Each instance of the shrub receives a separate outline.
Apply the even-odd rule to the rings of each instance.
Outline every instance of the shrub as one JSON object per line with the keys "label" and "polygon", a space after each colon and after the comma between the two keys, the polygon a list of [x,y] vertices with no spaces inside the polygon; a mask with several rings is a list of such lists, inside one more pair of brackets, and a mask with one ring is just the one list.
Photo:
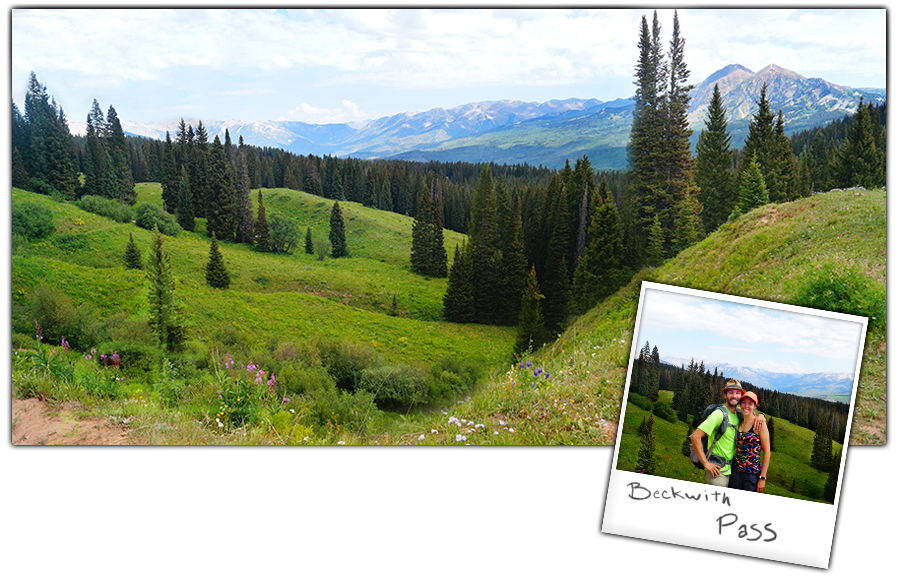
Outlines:
{"label": "shrub", "polygon": [[36,177],[31,177],[28,181],[28,190],[37,193],[57,198],[61,196],[61,193],[54,187],[40,178]]}
{"label": "shrub", "polygon": [[635,392],[629,392],[628,397],[628,401],[643,410],[648,411],[652,411],[653,404],[646,398],[640,395]]}
{"label": "shrub", "polygon": [[818,274],[807,282],[800,290],[794,301],[797,305],[836,312],[868,317],[870,320],[869,327],[886,327],[886,295],[883,289],[868,281],[865,276],[851,270],[841,273],[829,265],[822,268]]}
{"label": "shrub", "polygon": [[298,395],[303,395],[335,388],[336,384],[335,379],[331,376],[326,368],[321,366],[311,366],[298,362],[283,365],[278,375],[278,382],[287,394]]}
{"label": "shrub", "polygon": [[657,401],[652,404],[652,413],[657,416],[670,422],[674,423],[678,421],[677,414],[666,402],[661,401]]}
{"label": "shrub", "polygon": [[131,207],[123,204],[116,200],[93,195],[86,195],[75,203],[81,209],[95,214],[109,218],[121,223],[131,222],[133,218],[133,211]]}
{"label": "shrub", "polygon": [[51,234],[54,229],[53,217],[50,209],[42,205],[27,201],[12,203],[11,210],[12,232],[13,236],[18,235],[29,240],[39,239]]}
{"label": "shrub", "polygon": [[308,403],[309,418],[323,435],[345,428],[360,435],[366,435],[372,423],[383,415],[374,402],[374,395],[371,391],[361,390],[352,393],[335,388],[330,388],[308,395],[304,398]]}
{"label": "shrub", "polygon": [[319,344],[320,355],[329,373],[335,380],[336,384],[339,388],[351,391],[357,389],[360,376],[364,369],[378,365],[377,360],[378,356],[372,348],[362,344],[336,340],[323,342]]}
{"label": "shrub", "polygon": [[136,225],[147,230],[153,230],[154,224],[161,233],[170,236],[177,236],[183,230],[174,216],[162,210],[159,206],[148,203],[139,203],[134,210],[134,220]]}
{"label": "shrub", "polygon": [[278,253],[290,253],[298,245],[300,238],[300,234],[299,227],[296,221],[278,213],[274,213],[268,218],[269,244],[271,251]]}
{"label": "shrub", "polygon": [[375,402],[381,407],[403,410],[425,403],[428,399],[429,387],[428,375],[424,370],[403,364],[387,365],[363,370],[360,374],[358,388],[373,393]]}
{"label": "shrub", "polygon": [[28,310],[28,318],[40,326],[44,340],[48,343],[59,344],[64,335],[71,347],[81,350],[87,350],[99,340],[99,324],[90,305],[85,303],[75,306],[67,295],[45,285],[40,285],[34,289],[31,306]]}
{"label": "shrub", "polygon": [[123,373],[136,377],[142,376],[154,371],[160,366],[161,358],[161,353],[157,347],[145,343],[123,340],[121,341],[109,341],[99,344],[96,348],[96,362],[105,367],[112,367],[116,365],[118,358],[119,370]]}
{"label": "shrub", "polygon": [[432,366],[430,370],[431,378],[429,397],[429,401],[435,401],[459,395],[471,389],[477,381],[478,375],[477,367],[470,365],[462,365],[455,356],[448,356],[439,363]]}

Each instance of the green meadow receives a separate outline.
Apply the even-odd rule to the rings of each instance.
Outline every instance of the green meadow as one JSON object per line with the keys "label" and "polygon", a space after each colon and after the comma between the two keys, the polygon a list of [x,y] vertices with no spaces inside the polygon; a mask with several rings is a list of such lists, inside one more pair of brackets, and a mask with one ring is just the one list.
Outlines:
{"label": "green meadow", "polygon": [[[614,444],[642,279],[792,304],[800,301],[810,281],[823,275],[853,276],[864,284],[866,300],[884,308],[886,291],[886,191],[840,191],[756,209],[655,269],[641,270],[629,284],[571,323],[556,339],[525,359],[510,358],[516,329],[442,322],[442,301],[447,279],[428,279],[409,270],[411,218],[342,202],[350,258],[330,259],[304,253],[302,238],[309,226],[316,242],[327,242],[331,201],[288,189],[263,189],[265,209],[297,221],[302,242],[291,254],[259,253],[244,245],[219,244],[233,283],[228,290],[213,289],[204,282],[209,245],[202,219],[196,231],[163,238],[170,257],[187,339],[183,351],[167,358],[148,350],[154,338],[147,324],[149,283],[144,272],[124,269],[122,257],[130,233],[147,260],[153,234],[130,223],[119,223],[37,194],[13,188],[12,203],[32,202],[50,210],[56,227],[51,235],[35,240],[12,238],[13,392],[19,397],[40,393],[57,403],[76,403],[85,413],[128,424],[131,443],[207,444],[276,443],[419,444]],[[851,444],[886,443],[886,321],[871,319],[851,433]],[[223,368],[229,354],[237,365],[252,363],[277,376],[279,397],[254,400],[262,417],[255,421],[220,428],[215,420],[223,412],[216,393],[238,381]],[[114,394],[99,394],[104,368],[85,358],[86,348],[57,353],[57,371],[35,356],[34,320],[37,309],[99,352],[127,352]],[[138,184],[138,203],[162,204],[159,184]],[[418,403],[374,405],[374,398],[386,392]],[[445,246],[449,256],[464,236],[445,230]],[[338,383],[351,377],[369,388],[352,393]],[[44,350],[60,350],[58,342],[45,344]]]}

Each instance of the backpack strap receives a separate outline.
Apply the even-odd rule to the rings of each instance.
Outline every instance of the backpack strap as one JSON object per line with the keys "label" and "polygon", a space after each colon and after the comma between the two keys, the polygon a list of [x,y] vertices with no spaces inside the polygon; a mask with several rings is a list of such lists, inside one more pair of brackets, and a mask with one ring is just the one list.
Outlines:
{"label": "backpack strap", "polygon": [[[721,404],[716,407],[723,412],[723,422],[715,436],[714,441],[710,444],[706,454],[707,460],[712,453],[712,449],[725,433],[729,427],[736,427],[730,422],[729,413],[725,407]],[[727,465],[731,464],[731,460],[725,460],[726,464]]]}

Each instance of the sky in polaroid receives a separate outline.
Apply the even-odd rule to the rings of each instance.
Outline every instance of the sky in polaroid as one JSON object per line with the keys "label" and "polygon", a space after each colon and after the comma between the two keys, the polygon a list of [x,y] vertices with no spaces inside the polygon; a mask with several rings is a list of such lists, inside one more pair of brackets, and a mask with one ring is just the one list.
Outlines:
{"label": "sky in polaroid", "polygon": [[[781,373],[844,373],[852,375],[853,386],[845,438],[837,441],[847,447],[868,318],[651,283],[643,282],[630,359],[634,361],[645,343],[657,346],[661,355],[698,360],[705,359]],[[617,470],[627,403],[623,403],[601,528],[601,532],[822,568],[828,568],[847,453],[841,455],[841,468],[834,504],[738,490],[722,489],[700,483]],[[630,390],[633,362],[628,371],[625,394]]]}

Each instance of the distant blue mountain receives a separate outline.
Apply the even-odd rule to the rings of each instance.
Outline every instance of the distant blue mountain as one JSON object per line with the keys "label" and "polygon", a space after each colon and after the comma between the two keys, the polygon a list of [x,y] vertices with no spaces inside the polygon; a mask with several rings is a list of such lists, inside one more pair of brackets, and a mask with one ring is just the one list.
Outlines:
{"label": "distant blue mountain", "polygon": [[[849,373],[831,373],[827,372],[811,373],[779,373],[756,368],[751,368],[724,363],[704,362],[705,367],[711,371],[716,369],[727,378],[732,378],[742,382],[749,382],[754,386],[805,397],[812,397],[849,403],[852,394],[854,375]],[[677,366],[688,366],[690,360],[668,356],[662,356],[661,361]]]}
{"label": "distant blue mountain", "polygon": [[[509,163],[525,163],[557,168],[587,153],[594,169],[624,169],[628,166],[625,151],[630,134],[633,98],[621,98],[606,102],[595,99],[573,99],[540,103],[509,100],[470,103],[449,109],[437,108],[422,112],[406,112],[360,123],[325,124],[321,125],[292,121],[222,121],[202,119],[210,136],[223,135],[227,128],[234,142],[240,137],[249,145],[280,148],[297,154],[332,155],[345,157]],[[708,105],[714,86],[718,84],[726,109],[733,145],[741,147],[746,136],[748,120],[754,112],[763,82],[773,111],[781,110],[785,117],[787,134],[823,125],[854,112],[860,97],[879,104],[886,101],[885,89],[857,89],[839,86],[817,78],[807,78],[773,64],[756,73],[743,66],[734,63],[711,75],[692,90],[689,117],[695,140],[703,128]],[[129,134],[164,139],[166,131],[174,134],[177,122],[166,124],[139,124],[122,121],[123,129]],[[70,123],[75,133],[84,132],[79,123]]]}

